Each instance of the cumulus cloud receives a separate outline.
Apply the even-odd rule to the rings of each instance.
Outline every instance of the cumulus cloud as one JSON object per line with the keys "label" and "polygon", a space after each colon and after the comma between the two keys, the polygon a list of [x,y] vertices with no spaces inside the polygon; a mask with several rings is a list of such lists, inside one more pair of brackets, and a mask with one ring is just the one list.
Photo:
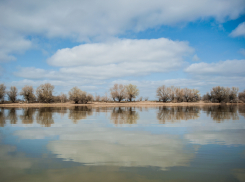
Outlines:
{"label": "cumulus cloud", "polygon": [[30,48],[32,45],[31,41],[24,38],[24,36],[19,35],[21,34],[14,33],[10,31],[4,30],[0,28],[0,63],[9,61],[17,59],[12,55],[16,53],[21,53],[26,50]]}
{"label": "cumulus cloud", "polygon": [[127,31],[132,31],[136,32],[143,31],[149,28],[154,28],[163,25],[173,25],[203,19],[214,18],[221,22],[230,19],[235,19],[245,13],[245,5],[244,0],[204,0],[196,1],[188,0],[184,1],[180,0],[151,0],[131,1],[127,0],[123,1],[117,0],[113,1],[107,0],[103,1],[95,0],[87,1],[69,0],[71,1],[62,0],[58,2],[45,0],[41,2],[25,0],[21,1],[15,0],[10,1],[0,1],[0,19],[1,25],[0,30],[1,34],[0,49],[0,60],[4,61],[16,59],[11,55],[17,51],[22,51],[30,48],[30,41],[24,37],[36,35],[51,38],[55,37],[68,38],[78,41],[102,40],[112,36],[122,35]]}
{"label": "cumulus cloud", "polygon": [[227,61],[222,61],[215,63],[206,63],[204,62],[191,64],[190,66],[185,69],[185,72],[197,75],[221,75],[232,76],[243,75],[243,77],[245,73],[244,70],[245,64],[245,60],[225,60]]}
{"label": "cumulus cloud", "polygon": [[[193,52],[193,48],[189,47],[187,42],[174,41],[164,38],[157,39],[132,39],[124,39],[110,42],[102,43],[98,43],[84,44],[72,48],[68,48],[59,50],[47,61],[50,65],[57,66],[71,66],[102,65],[107,65],[121,63],[135,63],[139,64],[150,63],[167,63],[171,62],[173,64],[180,62],[182,60],[182,56]],[[168,70],[170,64],[163,66],[168,66]]]}
{"label": "cumulus cloud", "polygon": [[239,24],[237,28],[233,30],[230,34],[230,36],[235,37],[241,36],[245,37],[245,22],[244,22],[240,24]]}
{"label": "cumulus cloud", "polygon": [[58,3],[54,1],[51,2],[47,0],[40,2],[24,0],[25,1],[12,0],[14,1],[2,1],[0,8],[1,25],[24,32],[44,33],[47,36],[72,36],[77,34],[82,38],[90,36],[104,35],[107,34],[114,35],[129,30],[139,31],[159,25],[171,25],[181,22],[194,21],[201,18],[203,19],[212,17],[220,21],[224,20],[225,18],[234,19],[244,13],[245,4],[243,0],[209,0],[195,1],[189,0],[185,1],[177,0],[167,0],[161,1],[157,0],[129,1],[128,0],[124,1],[116,0],[112,2],[108,0],[102,2],[98,0],[86,1],[81,1],[75,0],[67,1],[63,0]]}
{"label": "cumulus cloud", "polygon": [[19,72],[16,72],[15,75],[21,77],[31,79],[39,79],[43,78],[71,80],[75,78],[92,79],[105,79],[122,77],[127,76],[134,76],[147,75],[156,72],[168,72],[181,67],[184,62],[183,57],[191,54],[194,50],[185,42],[174,41],[163,38],[158,39],[142,40],[132,40],[126,39],[103,43],[94,43],[81,45],[70,49],[69,48],[58,50],[52,57],[48,59],[48,63],[54,66],[62,66],[58,71],[48,71],[36,68],[20,68]]}

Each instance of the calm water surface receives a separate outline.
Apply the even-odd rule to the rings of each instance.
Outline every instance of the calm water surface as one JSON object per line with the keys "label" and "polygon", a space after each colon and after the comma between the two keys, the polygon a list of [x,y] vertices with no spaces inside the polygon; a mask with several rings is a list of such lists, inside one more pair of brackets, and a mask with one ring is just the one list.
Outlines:
{"label": "calm water surface", "polygon": [[139,107],[120,107],[102,108],[83,107],[61,108],[56,107],[36,108],[0,108],[0,182],[43,182],[70,181],[74,182],[81,181],[102,181],[109,182],[132,181],[151,182],[165,181],[170,182],[201,181],[205,182],[210,181],[225,181],[230,182],[245,181],[245,106],[206,106],[204,107],[154,107],[149,108]]}

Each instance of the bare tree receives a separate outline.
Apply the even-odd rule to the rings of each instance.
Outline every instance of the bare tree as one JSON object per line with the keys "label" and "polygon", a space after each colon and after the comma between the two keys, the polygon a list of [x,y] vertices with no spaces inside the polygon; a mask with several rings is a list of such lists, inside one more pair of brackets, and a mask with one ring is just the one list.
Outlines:
{"label": "bare tree", "polygon": [[54,100],[53,95],[54,86],[49,83],[46,83],[41,85],[37,88],[36,92],[37,98],[39,102],[49,103],[53,101]]}
{"label": "bare tree", "polygon": [[6,91],[6,86],[4,84],[0,84],[0,99],[3,103],[6,92],[5,89]]}
{"label": "bare tree", "polygon": [[62,92],[59,96],[60,98],[60,102],[63,103],[67,102],[68,98],[67,100],[67,95],[63,93]]}
{"label": "bare tree", "polygon": [[18,90],[15,86],[11,86],[10,91],[7,92],[8,97],[10,101],[14,103],[16,101],[17,93],[18,95]]}
{"label": "bare tree", "polygon": [[240,92],[238,97],[240,98],[238,99],[244,103],[245,103],[245,90],[242,92]]}
{"label": "bare tree", "polygon": [[238,101],[238,94],[239,88],[237,87],[232,87],[231,91],[230,89],[229,97],[229,101],[233,103],[239,102]]}
{"label": "bare tree", "polygon": [[23,87],[20,93],[20,96],[21,94],[28,103],[34,101],[35,99],[34,90],[32,86],[27,86],[27,85]]}
{"label": "bare tree", "polygon": [[182,89],[178,87],[176,87],[175,90],[175,101],[178,102],[183,102],[183,98],[184,94],[183,89]]}
{"label": "bare tree", "polygon": [[213,87],[210,93],[208,93],[203,96],[203,100],[207,102],[208,101],[218,103],[223,103],[221,102],[227,103],[225,102],[230,102],[234,103],[238,101],[238,95],[237,97],[238,91],[239,89],[236,87],[232,87],[231,89],[227,87],[215,86],[217,87]]}
{"label": "bare tree", "polygon": [[143,99],[142,95],[139,99],[139,101],[142,101]]}
{"label": "bare tree", "polygon": [[128,84],[130,85],[126,85],[126,89],[127,97],[129,100],[130,101],[132,101],[132,99],[137,97],[139,94],[139,90],[136,85]]}
{"label": "bare tree", "polygon": [[158,87],[156,93],[157,98],[158,96],[159,101],[165,102],[169,101],[170,97],[170,95],[169,91],[165,85]]}
{"label": "bare tree", "polygon": [[114,85],[110,90],[111,96],[115,102],[115,99],[119,100],[117,101],[119,102],[126,98],[127,94],[126,91],[126,87],[123,85],[121,84],[117,85],[119,84],[114,84]]}
{"label": "bare tree", "polygon": [[145,97],[144,100],[147,101],[148,101],[149,97]]}
{"label": "bare tree", "polygon": [[93,100],[93,96],[91,94],[87,94],[86,92],[81,90],[77,87],[73,87],[69,92],[69,99],[75,102],[75,104],[78,104],[80,102],[84,104],[88,103],[88,102]]}

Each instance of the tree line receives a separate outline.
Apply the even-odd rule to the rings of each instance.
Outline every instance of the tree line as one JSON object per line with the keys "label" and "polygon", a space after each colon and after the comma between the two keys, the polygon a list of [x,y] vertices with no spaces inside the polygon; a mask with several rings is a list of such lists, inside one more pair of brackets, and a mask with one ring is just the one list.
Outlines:
{"label": "tree line", "polygon": [[[54,86],[49,83],[45,83],[40,85],[35,92],[33,87],[27,85],[22,88],[19,93],[18,90],[15,86],[11,86],[9,90],[6,90],[6,86],[4,84],[0,84],[0,101],[3,103],[6,96],[10,102],[15,103],[17,100],[17,95],[22,96],[24,101],[27,103],[37,102],[42,103],[64,103],[69,101],[73,101],[76,104],[80,103],[83,104],[94,101],[99,102],[101,101],[106,102],[112,101],[116,102],[127,101],[136,101],[137,96],[138,97],[137,101],[147,101],[149,97],[139,97],[139,90],[136,85],[128,84],[129,85],[115,84],[110,89],[109,93],[107,93],[103,96],[97,95],[93,96],[93,95],[82,90],[77,87],[73,87],[69,92],[68,95],[62,93],[58,95],[54,96]],[[195,89],[183,88],[171,86],[169,87],[163,85],[158,87],[156,91],[156,97],[159,102],[197,102],[201,100],[205,102],[220,103],[230,103],[245,102],[245,91],[238,93],[239,89],[236,87],[231,88],[218,86],[212,88],[210,92],[207,93],[201,97],[199,90]],[[22,101],[22,100],[18,100],[18,102]]]}

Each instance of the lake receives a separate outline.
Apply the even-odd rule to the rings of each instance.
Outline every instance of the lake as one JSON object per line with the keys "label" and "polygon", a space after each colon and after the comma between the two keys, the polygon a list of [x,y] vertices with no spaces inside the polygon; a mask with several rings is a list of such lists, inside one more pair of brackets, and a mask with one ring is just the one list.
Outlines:
{"label": "lake", "polygon": [[92,181],[119,182],[156,182],[160,181],[175,182],[203,182],[211,181],[216,182],[222,181],[232,182],[245,181],[245,105],[211,105],[199,107],[91,107],[79,106],[67,108],[63,107],[17,108],[0,108],[0,182],[43,182]]}

